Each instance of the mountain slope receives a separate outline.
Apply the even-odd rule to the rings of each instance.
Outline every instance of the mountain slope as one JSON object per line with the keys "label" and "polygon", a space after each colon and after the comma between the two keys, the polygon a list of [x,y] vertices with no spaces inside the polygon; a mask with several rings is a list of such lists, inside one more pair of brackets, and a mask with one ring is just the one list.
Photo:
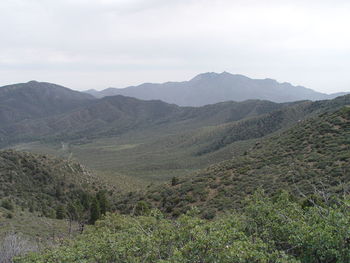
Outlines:
{"label": "mountain slope", "polygon": [[39,155],[30,153],[7,150],[5,151],[0,151],[0,199],[8,201],[24,209],[29,209],[33,211],[37,211],[48,217],[55,217],[55,208],[70,202],[74,202],[86,194],[95,192],[98,189],[103,187],[98,178],[89,172],[82,166],[75,162],[60,160],[44,155]]}
{"label": "mountain slope", "polygon": [[0,87],[0,127],[2,127],[23,120],[41,118],[58,114],[64,113],[84,105],[94,100],[93,96],[83,93],[71,90],[67,88],[54,84],[44,82],[30,81],[31,82],[11,85]]}
{"label": "mountain slope", "polygon": [[[142,180],[144,185],[150,182],[160,182],[168,179],[175,175],[186,175],[220,161],[226,160],[245,151],[258,139],[287,128],[302,120],[328,110],[335,110],[342,106],[350,103],[350,96],[340,97],[334,100],[313,102],[307,101],[293,103],[281,104],[264,101],[227,102],[196,108],[175,106],[158,101],[140,101],[136,99],[119,96],[105,98],[97,102],[89,114],[90,105],[82,110],[60,116],[60,125],[49,126],[55,124],[56,119],[43,120],[18,127],[8,134],[13,135],[20,131],[18,140],[23,139],[25,132],[33,132],[33,137],[27,139],[39,139],[43,142],[15,145],[14,148],[43,153],[47,153],[74,158],[91,169],[111,180],[121,178],[120,185],[129,180]],[[74,116],[86,116],[85,120],[71,117]],[[162,109],[160,113],[154,114],[153,109]],[[107,116],[115,116],[110,121],[106,121]],[[143,117],[137,118],[142,110]],[[65,120],[71,125],[63,125]]]}
{"label": "mountain slope", "polygon": [[18,122],[12,125],[8,125],[0,129],[0,138],[3,144],[19,141],[27,140],[42,139],[47,136],[62,140],[88,138],[94,138],[104,136],[116,136],[131,131],[147,129],[157,130],[157,127],[167,127],[171,126],[170,130],[179,129],[179,127],[188,129],[211,125],[215,125],[231,121],[235,121],[250,116],[255,116],[266,113],[285,106],[284,104],[279,104],[266,101],[250,101],[238,103],[234,102],[221,103],[216,105],[210,105],[199,108],[181,107],[172,104],[168,104],[161,101],[143,101],[133,98],[118,95],[92,101],[87,105],[71,111],[67,113],[34,120],[31,119]]}
{"label": "mountain slope", "polygon": [[[118,170],[133,176],[146,175],[162,174],[162,179],[169,177],[169,175],[188,173],[194,169],[204,168],[213,163],[228,159],[243,152],[255,141],[261,138],[289,128],[297,123],[327,110],[335,110],[342,106],[350,103],[350,96],[346,96],[331,101],[313,102],[306,101],[288,105],[268,113],[228,122],[220,125],[204,126],[198,129],[184,129],[180,132],[165,136],[165,134],[154,136],[148,135],[151,139],[112,153],[114,160],[113,167]],[[109,151],[102,151],[99,149],[98,153],[108,158]],[[124,141],[123,144],[128,145],[135,143],[135,141]],[[94,163],[92,156],[88,159]]]}
{"label": "mountain slope", "polygon": [[145,83],[138,86],[133,86],[122,89],[109,88],[99,92],[90,90],[86,92],[100,98],[105,96],[120,95],[135,97],[135,98],[148,100],[153,99],[158,99],[170,103],[174,103],[181,106],[201,106],[230,100],[237,101],[241,101],[253,99],[267,100],[277,102],[286,102],[302,100],[318,100],[335,98],[331,96],[311,90],[301,86],[294,86],[288,83],[280,83],[271,79],[253,79],[240,75],[236,75],[225,72],[220,74],[216,73],[204,73],[199,75],[188,81],[178,82],[168,82],[161,84]]}
{"label": "mountain slope", "polygon": [[350,185],[349,175],[350,171],[350,107],[346,106],[335,112],[326,112],[317,117],[299,123],[294,127],[270,138],[266,138],[244,154],[233,159],[214,165],[191,177],[173,179],[172,184],[155,187],[144,192],[130,194],[125,199],[121,199],[117,208],[121,211],[126,212],[131,211],[136,204],[141,201],[151,204],[173,215],[177,215],[187,210],[193,205],[199,206],[204,214],[210,211],[213,215],[217,211],[240,207],[243,199],[260,187],[264,188],[268,193],[274,193],[282,189],[290,190],[297,195],[314,193],[315,188],[340,194],[349,189]]}

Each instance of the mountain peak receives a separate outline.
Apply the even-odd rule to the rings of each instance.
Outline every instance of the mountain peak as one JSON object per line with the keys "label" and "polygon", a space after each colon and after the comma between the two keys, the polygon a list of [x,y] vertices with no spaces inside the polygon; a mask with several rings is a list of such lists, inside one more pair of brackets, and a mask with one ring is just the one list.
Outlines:
{"label": "mountain peak", "polygon": [[190,80],[191,81],[199,81],[199,80],[203,81],[212,79],[225,78],[244,79],[249,79],[249,78],[243,75],[239,74],[232,74],[226,71],[224,71],[220,73],[212,72],[208,72],[199,74]]}
{"label": "mountain peak", "polygon": [[189,81],[193,81],[204,80],[216,77],[220,75],[219,73],[211,72],[205,72],[207,73],[202,73],[197,75]]}

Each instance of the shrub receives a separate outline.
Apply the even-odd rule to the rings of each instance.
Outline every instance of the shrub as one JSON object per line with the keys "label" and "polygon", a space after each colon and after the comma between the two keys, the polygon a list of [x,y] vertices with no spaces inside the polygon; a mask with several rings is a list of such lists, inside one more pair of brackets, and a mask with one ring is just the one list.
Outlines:
{"label": "shrub", "polygon": [[[325,202],[311,206],[304,206],[284,191],[270,199],[264,193],[258,192],[252,196],[241,213],[232,213],[218,217],[214,220],[205,220],[198,217],[199,209],[192,209],[175,220],[167,219],[158,211],[150,211],[149,216],[126,216],[108,213],[104,219],[99,221],[75,240],[69,241],[61,247],[49,249],[40,254],[32,254],[26,257],[16,259],[16,263],[68,262],[72,263],[85,262],[115,262],[132,263],[136,262],[155,263],[175,262],[173,263],[192,262],[249,263],[247,262],[264,263],[280,262],[287,263],[310,263],[329,262],[346,263],[350,262],[350,248],[349,244],[350,212],[348,208],[350,200],[333,200],[333,205],[329,205]],[[212,212],[208,209],[208,215]]]}
{"label": "shrub", "polygon": [[9,210],[13,211],[14,209],[14,207],[11,201],[9,200],[3,200],[1,204],[2,207],[8,210]]}

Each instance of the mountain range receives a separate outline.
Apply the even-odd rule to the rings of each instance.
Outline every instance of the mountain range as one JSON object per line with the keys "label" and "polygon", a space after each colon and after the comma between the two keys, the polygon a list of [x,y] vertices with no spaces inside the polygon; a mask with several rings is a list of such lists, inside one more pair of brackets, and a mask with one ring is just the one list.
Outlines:
{"label": "mountain range", "polygon": [[252,79],[242,75],[232,74],[227,72],[217,73],[211,72],[197,75],[189,81],[177,82],[168,82],[160,84],[150,83],[146,83],[139,85],[120,89],[116,88],[108,88],[102,91],[90,90],[85,92],[99,98],[109,96],[120,95],[133,97],[144,100],[161,100],[168,103],[173,103],[182,106],[201,106],[230,100],[235,101],[242,101],[250,99],[268,100],[275,102],[288,102],[302,100],[318,100],[331,99],[347,93],[324,94],[301,86],[294,86],[289,83],[280,83],[272,79]]}
{"label": "mountain range", "polygon": [[[276,103],[264,100],[251,100],[240,102],[224,102],[206,106],[196,107],[182,107],[159,100],[152,100],[146,101],[122,95],[108,96],[98,99],[89,94],[72,90],[55,84],[33,81],[0,87],[0,140],[2,145],[15,142],[26,141],[50,137],[59,140],[71,139],[92,138],[103,136],[116,136],[134,130],[168,126],[173,128],[182,127],[185,131],[190,127],[195,128],[226,123],[267,113],[287,105],[282,103]],[[229,100],[232,96],[238,101],[256,97],[278,101],[285,101],[310,98],[317,99],[331,97],[302,87],[294,87],[287,83],[279,83],[270,79],[264,80],[253,80],[240,75],[233,75],[225,72],[220,74],[214,73],[207,73],[199,75],[187,82],[177,83],[171,82],[160,85],[146,84],[136,87],[118,90],[125,92],[132,89],[135,93],[127,95],[131,96],[140,97],[136,91],[142,91],[144,99],[149,99],[154,94],[165,100],[177,100],[177,95],[186,95],[188,103],[177,101],[172,102],[179,104],[190,104],[199,105],[216,101]],[[172,94],[164,91],[171,90]],[[167,93],[167,98],[162,96]]]}
{"label": "mountain range", "polygon": [[[299,219],[301,213],[321,223],[316,229],[316,241],[321,235],[319,229],[329,229],[336,237],[339,233],[323,225],[324,216],[331,216],[330,226],[349,217],[344,215],[342,220],[329,213],[330,206],[339,215],[338,199],[346,210],[346,199],[340,199],[350,192],[349,166],[350,160],[350,94],[334,97],[303,88],[270,80],[252,80],[243,76],[226,73],[206,73],[198,76],[188,82],[161,84],[172,88],[173,94],[168,99],[180,99],[171,103],[159,100],[163,93],[154,88],[154,93],[159,95],[158,99],[140,100],[135,94],[107,96],[100,98],[54,84],[34,81],[0,87],[0,149],[0,171],[0,237],[10,231],[25,233],[30,239],[37,238],[43,245],[55,243],[56,233],[65,238],[78,235],[77,241],[85,251],[88,245],[102,242],[90,242],[98,236],[105,240],[105,230],[109,233],[115,229],[120,229],[119,218],[125,218],[129,225],[137,228],[148,238],[149,223],[166,226],[166,232],[173,236],[168,227],[190,222],[185,232],[193,235],[188,229],[197,229],[199,222],[215,222],[219,225],[232,209],[236,214],[251,209],[247,202],[265,192],[263,199],[257,199],[256,210],[230,218],[229,225],[240,223],[267,217],[273,213],[274,220],[280,221],[279,208],[261,209],[263,205],[287,198],[291,213],[284,217],[284,223],[267,223],[269,231],[272,225],[296,227],[289,222],[291,217]],[[76,252],[76,246],[69,246],[68,254],[60,254],[65,258],[86,260],[85,253]],[[100,230],[90,226],[84,231],[84,224],[93,224],[108,211],[116,212],[111,218],[108,213],[105,221],[98,221],[97,226],[107,225]],[[109,252],[99,247],[91,258],[97,255],[114,262]],[[128,250],[135,231],[124,239]],[[309,234],[304,221],[296,231],[298,237],[302,228]],[[32,254],[33,260],[20,262],[38,262],[38,254]],[[349,234],[345,233],[340,244],[345,244]],[[321,209],[310,215],[310,208]],[[85,232],[87,243],[80,243]],[[200,236],[207,238],[207,228]],[[192,237],[188,251],[193,251]],[[257,235],[250,233],[255,244]],[[55,249],[50,260],[57,257]],[[285,237],[285,230],[277,232]],[[226,227],[219,236],[225,236]],[[188,222],[190,214],[196,215]],[[200,221],[199,216],[210,221]],[[295,206],[301,207],[295,214]],[[266,243],[272,244],[270,237]],[[235,89],[230,83],[236,83]],[[66,244],[78,244],[73,241]],[[310,247],[308,240],[305,247]],[[132,214],[124,216],[119,213]],[[262,236],[269,232],[264,230]]]}
{"label": "mountain range", "polygon": [[54,84],[30,81],[32,82],[11,85],[0,88],[0,141],[4,144],[18,141],[40,139],[47,137],[62,139],[85,138],[104,136],[116,136],[132,130],[169,126],[200,127],[206,125],[215,125],[248,117],[266,113],[284,106],[285,105],[266,101],[227,102],[195,108],[191,107],[180,107],[174,104],[170,104],[157,100],[146,101],[120,95],[96,99],[90,95],[65,88]]}
{"label": "mountain range", "polygon": [[229,101],[197,107],[183,107],[157,100],[146,101],[120,95],[106,97],[98,99],[90,95],[53,84],[32,81],[0,88],[0,100],[4,102],[1,106],[7,110],[0,110],[0,146],[10,147],[43,153],[48,153],[60,156],[72,157],[114,181],[117,173],[129,179],[141,181],[139,185],[149,182],[167,180],[176,173],[186,175],[215,163],[229,158],[246,150],[253,141],[290,127],[303,120],[329,110],[335,110],[349,103],[349,96],[343,96],[333,100],[305,101],[278,103],[265,100],[250,100],[239,102]]}

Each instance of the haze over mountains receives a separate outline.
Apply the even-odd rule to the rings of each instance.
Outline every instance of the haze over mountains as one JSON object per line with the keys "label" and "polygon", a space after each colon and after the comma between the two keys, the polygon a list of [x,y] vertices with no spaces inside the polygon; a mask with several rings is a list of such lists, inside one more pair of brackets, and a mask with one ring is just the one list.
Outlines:
{"label": "haze over mountains", "polygon": [[[0,147],[8,150],[0,151],[0,223],[5,230],[12,229],[26,233],[30,237],[36,235],[41,238],[56,230],[71,237],[72,223],[77,223],[81,234],[86,223],[93,224],[107,211],[128,214],[148,216],[151,208],[158,208],[165,217],[182,218],[195,205],[198,209],[198,216],[212,220],[218,215],[246,205],[243,201],[250,197],[260,187],[272,196],[283,190],[288,190],[296,201],[304,204],[304,196],[313,194],[314,187],[319,187],[333,195],[341,195],[350,188],[349,171],[350,94],[327,100],[304,100],[308,95],[318,99],[323,95],[301,87],[293,87],[289,84],[280,84],[271,80],[256,81],[226,73],[220,74],[211,73],[198,76],[189,82],[197,84],[195,94],[209,101],[211,93],[200,92],[205,82],[209,91],[215,87],[227,87],[226,79],[241,79],[240,86],[244,96],[253,96],[253,90],[266,90],[268,95],[280,99],[291,98],[293,89],[303,94],[303,100],[282,103],[256,99],[240,101],[226,101],[197,107],[176,105],[159,100],[146,100],[120,95],[98,98],[54,84],[34,81],[0,87]],[[47,224],[56,218],[58,225],[32,230],[39,217]],[[60,230],[69,219],[65,232]],[[35,255],[33,260],[21,262],[38,262]],[[301,189],[303,197],[294,188]],[[220,100],[226,97],[219,92]],[[189,87],[182,83],[184,91]],[[32,223],[23,225],[30,219]]]}
{"label": "haze over mountains", "polygon": [[[32,82],[17,84],[0,88],[0,98],[3,102],[3,109],[0,114],[0,147],[14,147],[31,151],[36,147],[38,153],[48,152],[59,155],[72,156],[88,166],[108,174],[120,173],[129,177],[160,181],[168,180],[174,173],[187,174],[221,160],[231,158],[233,153],[238,154],[250,146],[250,140],[254,140],[288,128],[299,121],[331,109],[335,110],[349,103],[349,95],[332,100],[279,103],[263,100],[248,100],[240,102],[229,101],[198,107],[183,107],[157,100],[146,101],[120,95],[106,97],[98,99],[88,94],[71,90],[54,84],[30,81]],[[30,143],[23,146],[15,146],[22,143]],[[34,146],[30,142],[41,142]]]}
{"label": "haze over mountains", "polygon": [[0,138],[2,143],[10,142],[13,137],[17,141],[38,139],[44,136],[57,137],[65,139],[106,136],[116,136],[132,130],[169,126],[173,127],[177,126],[186,127],[186,129],[201,127],[207,125],[215,125],[258,115],[266,113],[280,108],[285,105],[266,101],[226,102],[197,108],[189,107],[182,107],[157,100],[145,101],[119,95],[96,99],[90,95],[65,88],[54,84],[31,81],[27,83],[16,84],[0,88],[0,100],[1,104],[0,119]]}
{"label": "haze over mountains", "polygon": [[[0,87],[0,139],[3,145],[11,142],[39,139],[43,137],[56,138],[60,140],[88,138],[94,138],[104,136],[118,136],[133,130],[158,129],[179,130],[189,130],[212,125],[218,125],[267,114],[285,107],[290,108],[293,104],[278,103],[265,100],[249,100],[242,102],[229,101],[200,107],[182,107],[157,100],[142,100],[122,95],[108,96],[98,99],[89,94],[72,90],[55,84],[33,81],[17,84]],[[272,80],[253,80],[243,76],[230,74],[225,72],[220,74],[212,73],[200,74],[189,82],[156,84],[146,84],[136,87],[119,90],[125,93],[129,90],[135,91],[131,96],[140,91],[143,96],[160,96],[167,95],[169,99],[179,100],[179,95],[187,95],[179,104],[185,104],[184,99],[190,103],[199,105],[205,101],[209,103],[215,100],[228,100],[233,93],[237,101],[258,96],[265,97],[274,97],[276,101],[291,100],[296,98],[305,100],[306,98],[319,99],[326,95],[301,87],[294,87],[287,83],[280,84]],[[294,120],[310,113],[304,111],[296,118],[292,118],[293,114],[289,113],[289,118]],[[173,94],[167,94],[168,89]]]}
{"label": "haze over mountains", "polygon": [[252,79],[242,75],[231,74],[227,72],[218,73],[208,72],[196,76],[189,81],[177,82],[168,82],[160,84],[150,83],[146,83],[121,89],[115,88],[109,88],[101,91],[91,90],[85,92],[99,98],[107,96],[120,95],[134,97],[140,99],[147,100],[158,99],[168,103],[173,103],[182,106],[201,106],[230,100],[237,101],[242,101],[250,99],[254,99],[267,100],[275,102],[288,102],[302,100],[316,100],[331,99],[341,95],[345,95],[347,93],[325,94],[300,86],[294,86],[289,83],[280,83],[272,79]]}
{"label": "haze over mountains", "polygon": [[10,85],[0,87],[0,118],[1,122],[0,126],[2,126],[15,123],[15,122],[27,119],[34,119],[62,113],[69,111],[80,106],[86,105],[90,101],[94,100],[93,96],[76,91],[54,84],[44,82],[30,81],[29,82]]}

